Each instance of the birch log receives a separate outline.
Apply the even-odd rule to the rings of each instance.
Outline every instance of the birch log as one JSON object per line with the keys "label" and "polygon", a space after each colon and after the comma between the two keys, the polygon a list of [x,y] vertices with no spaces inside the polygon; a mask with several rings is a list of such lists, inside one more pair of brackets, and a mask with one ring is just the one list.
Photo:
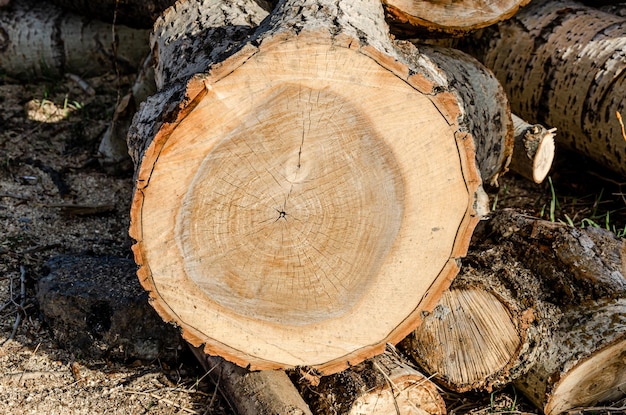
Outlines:
{"label": "birch log", "polygon": [[[150,29],[161,14],[169,7],[174,5],[177,0],[102,0],[97,2],[85,0],[48,0],[56,5],[74,13],[103,21],[109,23],[114,22],[136,28]],[[254,0],[258,5],[268,11],[272,9],[277,0]]]}
{"label": "birch log", "polygon": [[511,19],[484,30],[471,40],[461,41],[462,48],[476,56],[494,72],[505,88],[511,102],[512,111],[522,118],[557,128],[559,132],[556,144],[576,151],[621,174],[626,174],[626,146],[616,112],[626,113],[626,19],[570,0],[549,1],[535,0]]}
{"label": "birch log", "polygon": [[193,353],[218,389],[223,391],[226,399],[232,406],[238,415],[312,415],[312,412],[284,371],[263,371],[251,372],[221,358],[204,354],[200,348],[192,348]]}
{"label": "birch log", "polygon": [[[417,49],[423,60],[425,57],[441,68],[448,78],[451,87],[457,92],[464,107],[463,122],[471,133],[475,143],[477,161],[483,183],[497,185],[498,177],[507,171],[510,163],[514,147],[514,126],[508,100],[503,88],[490,70],[485,67],[474,58],[456,49],[417,44]],[[488,119],[484,116],[486,107],[490,107]]]}
{"label": "birch log", "polygon": [[312,383],[306,375],[298,380],[302,394],[316,414],[377,415],[398,414],[409,415],[446,415],[445,403],[436,385],[394,350],[389,350],[384,353],[334,375],[323,377]]}
{"label": "birch log", "polygon": [[117,68],[120,72],[131,73],[135,71],[149,50],[147,31],[134,29],[119,25],[113,28],[112,25],[93,20],[88,20],[47,3],[25,0],[12,2],[8,7],[0,9],[0,69],[11,76],[22,79],[31,79],[35,77],[58,77],[69,71],[84,76],[100,75],[108,71],[112,72]]}

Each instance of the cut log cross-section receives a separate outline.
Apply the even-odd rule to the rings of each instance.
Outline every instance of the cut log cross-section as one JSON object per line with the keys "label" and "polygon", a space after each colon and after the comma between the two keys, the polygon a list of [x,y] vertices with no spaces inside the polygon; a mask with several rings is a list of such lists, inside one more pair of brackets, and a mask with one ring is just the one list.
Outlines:
{"label": "cut log cross-section", "polygon": [[546,128],[539,124],[531,125],[526,122],[514,114],[512,114],[515,141],[513,157],[512,158],[510,168],[524,177],[537,183],[541,183],[545,179],[549,172],[555,155],[555,145],[554,140],[556,128]]}
{"label": "cut log cross-section", "polygon": [[310,383],[305,375],[296,380],[301,392],[309,404],[315,414],[377,415],[397,414],[416,415],[445,415],[446,411],[445,403],[436,386],[396,351],[391,349],[335,375],[321,377]]}
{"label": "cut log cross-section", "polygon": [[388,18],[395,33],[411,37],[417,35],[434,35],[459,36],[474,30],[488,26],[511,17],[517,12],[520,7],[528,4],[530,0],[500,0],[487,2],[480,0],[458,0],[452,1],[430,0],[423,1],[407,0],[383,0]]}
{"label": "cut log cross-section", "polygon": [[[387,343],[396,343],[420,323],[422,312],[433,307],[458,270],[457,259],[465,254],[478,217],[474,207],[481,191],[473,140],[465,124],[462,98],[451,89],[450,81],[436,63],[407,46],[398,49],[388,36],[380,1],[346,2],[329,0],[281,2],[255,33],[249,34],[250,20],[240,11],[259,9],[255,2],[178,2],[156,23],[153,41],[158,92],[141,106],[129,133],[129,146],[136,165],[136,187],[131,213],[131,228],[140,281],[151,292],[152,304],[165,320],[177,323],[188,342],[252,370],[309,366],[329,374],[382,352]],[[218,45],[214,36],[202,37],[216,28],[207,22],[213,15],[235,15],[221,30]],[[505,155],[511,153],[506,145],[497,146]],[[504,166],[490,167],[489,177]],[[168,59],[180,45],[177,59]]]}

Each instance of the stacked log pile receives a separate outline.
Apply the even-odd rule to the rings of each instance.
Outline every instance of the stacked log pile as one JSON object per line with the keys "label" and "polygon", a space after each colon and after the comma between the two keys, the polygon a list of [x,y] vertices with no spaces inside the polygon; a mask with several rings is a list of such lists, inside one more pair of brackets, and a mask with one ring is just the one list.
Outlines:
{"label": "stacked log pile", "polygon": [[[512,383],[547,415],[620,398],[626,378],[626,251],[623,241],[606,232],[580,230],[507,211],[490,213],[484,186],[493,186],[510,169],[539,184],[549,174],[556,142],[583,153],[626,175],[626,146],[616,114],[624,113],[626,61],[624,54],[626,19],[567,0],[542,1],[455,2],[452,8],[437,1],[309,0],[256,1],[190,0],[176,2],[140,2],[113,9],[113,18],[143,27],[154,22],[144,74],[116,111],[116,130],[110,130],[102,148],[115,148],[114,138],[126,137],[134,165],[135,190],[130,216],[139,279],[160,317],[177,325],[204,365],[223,378],[241,413],[446,413],[445,405],[433,381],[456,392],[496,390]],[[17,51],[30,48],[20,40],[20,22],[43,14],[16,2],[0,9],[0,64],[5,72],[38,72],[39,66],[17,68]],[[58,1],[57,5],[103,14],[84,2]],[[57,71],[67,70],[68,50],[64,52]],[[457,37],[452,41],[431,41],[432,35]],[[51,22],[70,21],[61,11]],[[436,44],[451,43],[463,51]]]}
{"label": "stacked log pile", "polygon": [[494,213],[475,235],[473,247],[465,262],[465,267],[433,312],[413,334],[403,341],[402,347],[448,388],[460,392],[471,390],[492,390],[512,382],[546,413],[557,414],[573,408],[613,399],[618,395],[626,378],[622,360],[626,346],[625,279],[625,242],[607,230],[596,228],[576,229],[563,224],[541,220],[510,210],[501,210]]}

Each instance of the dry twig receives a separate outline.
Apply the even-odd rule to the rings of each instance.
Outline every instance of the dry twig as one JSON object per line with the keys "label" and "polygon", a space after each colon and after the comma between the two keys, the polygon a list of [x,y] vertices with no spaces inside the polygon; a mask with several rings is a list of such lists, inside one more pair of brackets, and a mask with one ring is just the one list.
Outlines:
{"label": "dry twig", "polygon": [[0,344],[0,346],[5,344],[8,341],[14,338],[16,334],[22,319],[22,315],[25,309],[26,291],[26,284],[25,280],[26,276],[26,271],[24,266],[20,265],[20,302],[21,303],[17,304],[14,299],[13,288],[13,281],[11,280],[9,285],[10,289],[10,300],[17,308],[16,318],[13,327],[11,334]]}

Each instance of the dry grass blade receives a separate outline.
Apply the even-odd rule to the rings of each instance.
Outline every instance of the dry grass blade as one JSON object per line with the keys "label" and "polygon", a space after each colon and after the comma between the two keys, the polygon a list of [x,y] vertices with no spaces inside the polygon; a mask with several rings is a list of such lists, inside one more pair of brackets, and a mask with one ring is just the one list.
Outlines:
{"label": "dry grass blade", "polygon": [[13,287],[12,281],[10,284],[10,294],[11,302],[17,306],[17,310],[16,317],[12,330],[11,334],[0,344],[0,346],[10,340],[14,338],[16,334],[22,319],[22,314],[25,310],[26,292],[26,284],[25,279],[26,275],[26,271],[24,266],[20,264],[20,303],[18,304],[13,301],[14,296],[12,291]]}
{"label": "dry grass blade", "polygon": [[616,116],[621,127],[621,132],[624,139],[626,142],[626,132],[625,128],[621,115],[619,111],[616,111]]}

